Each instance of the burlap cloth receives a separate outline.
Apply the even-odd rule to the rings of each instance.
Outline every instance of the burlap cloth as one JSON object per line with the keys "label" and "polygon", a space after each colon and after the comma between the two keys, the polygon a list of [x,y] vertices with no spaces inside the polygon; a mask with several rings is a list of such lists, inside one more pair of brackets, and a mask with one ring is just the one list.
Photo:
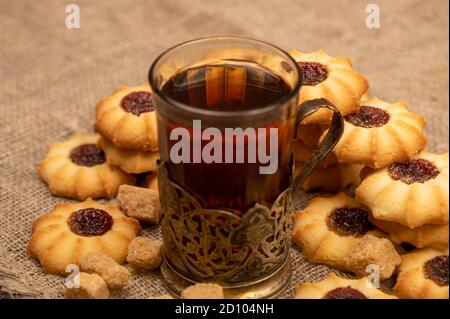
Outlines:
{"label": "burlap cloth", "polygon": [[[48,145],[77,131],[90,131],[94,116],[94,105],[101,97],[109,94],[120,85],[132,85],[145,81],[149,65],[159,52],[181,41],[213,34],[241,35],[266,40],[287,49],[296,48],[306,51],[323,48],[332,55],[343,55],[352,59],[356,68],[369,79],[372,95],[392,101],[403,99],[408,101],[412,110],[426,116],[430,150],[441,151],[448,148],[448,23],[448,4],[446,0],[424,1],[375,1],[381,9],[381,29],[368,29],[365,25],[366,1],[302,1],[298,0],[228,1],[148,1],[76,1],[81,11],[81,29],[69,29],[65,27],[65,1],[1,1],[0,6],[0,74],[2,83],[0,90],[0,287],[16,296],[61,297],[63,285],[62,277],[44,274],[37,263],[28,257],[25,247],[33,219],[37,216],[49,212],[55,204],[66,200],[51,196],[46,185],[38,180],[35,166],[44,155]],[[145,275],[134,275],[130,284],[117,297],[140,298],[158,295],[166,291],[158,272]],[[318,280],[330,270],[326,266],[307,264],[296,249],[292,248],[294,262],[293,285],[303,281]],[[157,227],[144,230],[144,236],[159,237],[159,231]],[[284,293],[284,297],[292,295],[292,287]],[[8,293],[2,292],[0,296],[7,297]]]}

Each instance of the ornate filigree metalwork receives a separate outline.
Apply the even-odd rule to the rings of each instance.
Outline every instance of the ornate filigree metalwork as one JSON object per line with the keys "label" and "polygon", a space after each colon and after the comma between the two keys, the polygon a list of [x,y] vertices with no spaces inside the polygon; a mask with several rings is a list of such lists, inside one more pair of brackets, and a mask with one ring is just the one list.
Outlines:
{"label": "ornate filigree metalwork", "polygon": [[162,204],[162,229],[164,244],[164,255],[169,267],[183,277],[193,281],[213,281],[228,286],[244,284],[262,279],[274,273],[285,261],[288,255],[290,232],[289,206],[291,197],[289,189],[280,195],[271,208],[257,203],[240,217],[228,211],[203,208],[197,200],[185,190],[171,181],[164,165],[160,164],[158,171],[158,178]]}

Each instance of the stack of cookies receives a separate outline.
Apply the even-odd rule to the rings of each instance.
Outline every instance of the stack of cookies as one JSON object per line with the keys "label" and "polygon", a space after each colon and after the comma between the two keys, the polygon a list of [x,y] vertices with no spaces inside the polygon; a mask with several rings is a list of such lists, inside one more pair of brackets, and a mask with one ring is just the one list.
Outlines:
{"label": "stack of cookies", "polygon": [[[312,199],[304,209],[294,214],[293,242],[300,247],[305,258],[312,262],[327,264],[339,270],[355,274],[358,279],[342,279],[333,274],[318,283],[301,283],[297,289],[295,298],[448,298],[448,268],[449,162],[448,153],[434,154],[425,150],[424,118],[411,112],[404,101],[392,103],[368,97],[368,81],[354,70],[349,59],[332,57],[321,50],[312,53],[290,52],[303,69],[303,82],[299,102],[325,97],[338,108],[344,117],[344,135],[330,154],[322,160],[303,186],[307,190],[323,190],[336,194]],[[81,289],[67,290],[68,297],[108,297],[108,288],[116,288],[117,284],[109,280],[117,273],[122,274],[121,287],[129,280],[129,273],[117,265],[126,261],[135,268],[155,269],[161,261],[161,243],[137,236],[141,229],[140,221],[158,224],[160,207],[154,174],[159,156],[155,114],[149,85],[124,87],[99,102],[96,108],[95,134],[75,134],[70,140],[53,144],[38,168],[39,175],[55,195],[77,199],[83,202],[57,205],[50,214],[38,217],[33,226],[27,249],[49,273],[67,274],[69,264],[82,265]],[[330,110],[320,110],[300,125],[295,151],[296,168],[301,168],[327,133],[332,115]],[[367,287],[364,277],[372,273],[381,280],[397,278],[391,294]],[[90,198],[112,198],[117,195],[119,205],[103,205]],[[356,188],[356,197],[342,191],[352,184]],[[146,176],[142,189],[134,186],[139,176]],[[399,245],[405,243],[411,246],[406,253]],[[221,293],[220,287],[213,287],[219,297]]]}
{"label": "stack of cookies", "polygon": [[[37,259],[46,272],[65,275],[71,271],[70,264],[81,265],[84,257],[94,252],[104,254],[102,264],[114,265],[109,268],[123,270],[113,263],[122,264],[126,261],[135,268],[155,269],[161,261],[161,242],[157,241],[148,243],[148,238],[137,237],[141,230],[141,221],[154,224],[159,223],[159,196],[156,183],[156,165],[159,157],[155,115],[149,84],[135,87],[122,87],[111,96],[102,99],[96,106],[96,115],[95,130],[101,135],[76,133],[68,140],[51,145],[44,159],[38,166],[38,174],[43,181],[48,184],[52,194],[75,199],[81,202],[59,204],[48,214],[40,216],[33,222],[32,233],[27,248],[31,256]],[[109,295],[106,286],[108,279],[86,274],[81,277],[83,289],[68,290],[69,296],[104,297]],[[118,204],[105,205],[91,198],[112,198],[118,196]],[[152,262],[143,264],[148,259]],[[142,187],[134,187],[135,183]]]}
{"label": "stack of cookies", "polygon": [[[299,102],[319,98],[326,98],[338,108],[344,117],[344,135],[329,155],[321,161],[303,186],[305,190],[316,189],[336,193],[351,185],[356,186],[356,197],[352,198],[343,193],[330,197],[319,197],[312,200],[304,210],[295,214],[293,239],[308,260],[327,264],[341,270],[364,276],[369,265],[378,265],[380,279],[386,279],[394,275],[398,275],[394,291],[398,297],[415,298],[448,298],[448,244],[449,188],[448,184],[449,162],[448,153],[436,154],[426,151],[427,140],[424,131],[425,122],[422,116],[410,112],[405,101],[392,103],[368,97],[368,81],[354,70],[349,59],[332,57],[321,50],[312,53],[290,52],[302,68],[304,79]],[[301,168],[327,133],[332,115],[331,111],[321,110],[303,121],[299,129],[297,143],[294,150],[297,168]],[[411,253],[399,256],[397,244],[406,243],[414,249]],[[298,292],[299,297],[310,290],[301,285]]]}
{"label": "stack of cookies", "polygon": [[[81,200],[89,198],[111,198],[116,196],[120,185],[125,184],[135,184],[137,174],[156,172],[157,161],[159,157],[156,127],[156,119],[149,84],[139,86],[120,88],[112,95],[102,99],[96,106],[96,121],[94,127],[99,134],[85,134],[77,133],[69,140],[51,145],[45,158],[38,166],[38,173],[42,180],[48,184],[52,193],[56,195]],[[146,182],[154,187],[154,175],[144,174],[147,178]]]}
{"label": "stack of cookies", "polygon": [[158,144],[156,126],[156,118],[149,85],[145,84],[137,87],[121,87],[111,96],[102,99],[96,106],[96,116],[95,129],[101,136],[98,142],[98,146],[104,151],[106,158],[108,164],[120,167],[125,172],[131,174],[138,174],[156,170],[156,163],[159,156],[158,151]]}

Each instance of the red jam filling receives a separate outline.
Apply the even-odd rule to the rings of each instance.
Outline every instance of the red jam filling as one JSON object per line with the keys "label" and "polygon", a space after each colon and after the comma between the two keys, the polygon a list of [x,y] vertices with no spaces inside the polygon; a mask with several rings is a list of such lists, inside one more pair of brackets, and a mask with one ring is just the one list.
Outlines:
{"label": "red jam filling", "polygon": [[100,149],[94,144],[84,144],[75,148],[71,151],[69,156],[72,162],[80,166],[84,166],[91,167],[97,165],[103,164],[106,160],[104,152]]}
{"label": "red jam filling", "polygon": [[141,91],[136,91],[138,92],[133,92],[127,95],[122,99],[121,104],[122,108],[126,111],[133,114],[133,115],[138,116],[142,113],[150,112],[154,110],[153,102],[151,98],[151,94],[149,92]]}
{"label": "red jam filling", "polygon": [[324,299],[367,299],[367,297],[362,293],[358,290],[354,289],[349,286],[345,287],[337,288],[328,292],[323,298]]}
{"label": "red jam filling", "polygon": [[388,172],[391,178],[395,180],[399,180],[408,185],[416,182],[423,183],[427,181],[436,177],[440,172],[434,164],[429,161],[425,159],[414,159],[406,163],[393,164],[389,167]]}
{"label": "red jam filling", "polygon": [[430,279],[434,281],[437,285],[442,286],[448,286],[449,282],[449,262],[448,255],[441,255],[434,258],[426,262],[424,266],[425,276]]}
{"label": "red jam filling", "polygon": [[111,216],[105,211],[100,209],[92,208],[85,208],[77,211],[71,214],[70,218],[68,220],[68,224],[72,232],[78,235],[87,237],[94,236],[98,236],[102,235],[107,232],[111,229],[113,224],[113,220]]}
{"label": "red jam filling", "polygon": [[381,109],[375,107],[369,106],[361,106],[358,113],[345,116],[345,120],[355,126],[366,128],[381,127],[389,122],[390,116],[387,112]]}
{"label": "red jam filling", "polygon": [[327,79],[328,75],[328,71],[327,67],[319,63],[313,62],[297,62],[300,67],[303,73],[303,79],[302,84],[305,85],[310,86],[314,86],[318,84]]}
{"label": "red jam filling", "polygon": [[368,212],[362,209],[358,208],[350,208],[346,207],[337,209],[330,213],[327,219],[327,225],[329,229],[333,231],[342,236],[357,235],[361,235],[372,229],[373,225],[369,221],[368,216]]}

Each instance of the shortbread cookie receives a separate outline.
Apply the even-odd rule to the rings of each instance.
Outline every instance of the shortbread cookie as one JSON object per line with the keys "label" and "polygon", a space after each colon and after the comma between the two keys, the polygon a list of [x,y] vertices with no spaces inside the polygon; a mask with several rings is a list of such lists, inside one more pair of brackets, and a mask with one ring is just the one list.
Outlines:
{"label": "shortbread cookie", "polygon": [[379,168],[384,167],[396,162],[404,162],[409,160],[418,152],[426,146],[427,140],[423,131],[425,123],[424,118],[409,111],[405,102],[390,103],[373,98],[361,102],[361,108],[359,112],[346,116],[344,122],[344,133],[332,152],[340,163],[353,163],[362,164],[374,168]]}
{"label": "shortbread cookie", "polygon": [[104,279],[107,284],[109,288],[116,289],[120,289],[127,284],[131,277],[131,274],[129,270],[123,266],[119,265],[116,261],[107,255],[98,251],[94,251],[82,256],[80,259],[80,267],[82,271],[89,273],[95,273],[99,275]]}
{"label": "shortbread cookie", "polygon": [[449,267],[448,250],[442,251],[430,248],[425,248],[403,255],[402,261],[396,283],[393,289],[396,295],[401,298],[428,299],[449,299]]}
{"label": "shortbread cookie", "polygon": [[51,145],[44,160],[39,164],[37,168],[40,178],[49,185],[50,191],[55,195],[73,198],[83,200],[89,197],[94,198],[104,197],[111,198],[117,194],[118,189],[121,184],[134,184],[134,177],[124,172],[118,168],[107,163],[104,152],[96,146],[98,135],[84,135],[77,132],[72,138],[64,142],[56,143]]}
{"label": "shortbread cookie", "polygon": [[335,274],[331,273],[324,279],[318,282],[312,283],[301,283],[296,288],[294,299],[398,299],[395,296],[387,294],[372,286],[368,280],[364,278],[360,279],[346,279],[339,277]]}
{"label": "shortbread cookie", "polygon": [[144,237],[138,237],[129,243],[128,249],[127,262],[131,265],[137,269],[142,270],[152,270],[158,268],[162,261],[162,243],[161,241]]}
{"label": "shortbread cookie", "polygon": [[[322,190],[334,193],[344,189],[350,185],[358,186],[360,183],[360,173],[364,166],[356,164],[335,164],[324,168],[316,167],[306,180],[302,187],[305,191],[316,190]],[[295,166],[296,173],[304,166],[304,163],[296,161]]]}
{"label": "shortbread cookie", "polygon": [[111,257],[119,264],[124,262],[127,255],[128,245],[140,232],[139,222],[132,218],[125,216],[116,205],[105,205],[89,199],[83,202],[70,204],[58,204],[51,213],[39,217],[33,222],[32,234],[27,247],[30,254],[39,260],[44,270],[51,273],[65,274],[68,264],[80,264],[80,257],[94,251],[99,251]]}
{"label": "shortbread cookie", "polygon": [[[371,264],[377,264],[380,268],[380,279],[389,278],[400,261],[399,257],[391,243],[384,239],[382,233],[374,228],[368,219],[370,210],[342,192],[332,197],[317,197],[311,200],[303,211],[297,212],[294,216],[293,240],[302,250],[303,255],[311,262],[326,264],[341,270],[353,272],[359,275],[364,275],[365,267]],[[361,246],[365,249],[364,256],[355,253]],[[370,234],[373,238],[367,238]],[[384,258],[391,255],[389,259]],[[370,245],[365,244],[370,241]]]}
{"label": "shortbread cookie", "polygon": [[369,89],[361,96],[361,100],[368,100],[370,98]]}
{"label": "shortbread cookie", "polygon": [[188,287],[181,292],[181,299],[223,299],[224,297],[223,289],[220,285],[213,283],[200,283]]}
{"label": "shortbread cookie", "polygon": [[306,125],[301,124],[299,127],[297,135],[298,138],[304,145],[316,148],[319,143],[320,139],[322,135],[325,130],[324,127],[318,124],[304,124]]}
{"label": "shortbread cookie", "polygon": [[109,298],[109,292],[106,283],[99,275],[95,274],[91,274],[80,272],[77,276],[75,285],[72,287],[66,287],[64,291],[65,298],[76,299],[105,299]]}
{"label": "shortbread cookie", "polygon": [[[294,155],[295,161],[304,162],[308,162],[311,158],[311,157],[314,152],[318,147],[317,145],[313,147],[305,145],[301,140],[298,140],[295,145],[294,148]],[[323,168],[328,167],[331,165],[338,163],[338,162],[335,155],[331,152],[323,159],[323,160],[318,163],[317,167]]]}
{"label": "shortbread cookie", "polygon": [[118,202],[121,209],[126,215],[144,221],[155,224],[159,223],[160,215],[160,205],[159,192],[153,189],[138,187],[127,185],[122,185],[119,189],[117,197]]}
{"label": "shortbread cookie", "polygon": [[156,119],[153,102],[151,96],[151,90],[149,84],[146,84],[134,87],[122,87],[115,91],[113,95],[102,99],[96,106],[96,118],[95,127],[96,131],[107,138],[120,148],[128,148],[157,152],[158,146],[156,124]]}
{"label": "shortbread cookie", "polygon": [[98,141],[97,146],[105,152],[107,163],[111,165],[118,166],[124,171],[131,174],[138,174],[150,171],[156,172],[157,162],[159,158],[159,152],[143,151],[132,149],[127,149],[119,148],[106,138],[102,137]]}
{"label": "shortbread cookie", "polygon": [[448,224],[449,208],[449,161],[448,152],[441,154],[435,154],[425,151],[415,156],[411,161],[401,164],[394,164],[380,170],[361,172],[365,177],[356,191],[357,200],[370,207],[374,217],[379,220],[395,222],[410,228],[414,228],[428,224]]}
{"label": "shortbread cookie", "polygon": [[[359,101],[361,97],[368,89],[368,82],[362,75],[353,70],[351,61],[346,58],[329,56],[325,51],[321,50],[309,53],[292,50],[289,52],[296,62],[297,61],[303,72],[303,76],[302,87],[300,91],[299,102],[320,98],[325,98],[335,105],[344,116],[359,111]],[[329,110],[323,109],[305,119],[302,123],[307,124],[314,123],[325,124],[329,124],[333,113]]]}
{"label": "shortbread cookie", "polygon": [[399,244],[404,243],[410,244],[417,248],[432,247],[438,249],[444,249],[448,248],[449,230],[449,224],[437,225],[425,225],[412,229],[397,223],[378,220],[369,215],[369,220],[380,229],[388,234],[390,239],[394,242]]}

